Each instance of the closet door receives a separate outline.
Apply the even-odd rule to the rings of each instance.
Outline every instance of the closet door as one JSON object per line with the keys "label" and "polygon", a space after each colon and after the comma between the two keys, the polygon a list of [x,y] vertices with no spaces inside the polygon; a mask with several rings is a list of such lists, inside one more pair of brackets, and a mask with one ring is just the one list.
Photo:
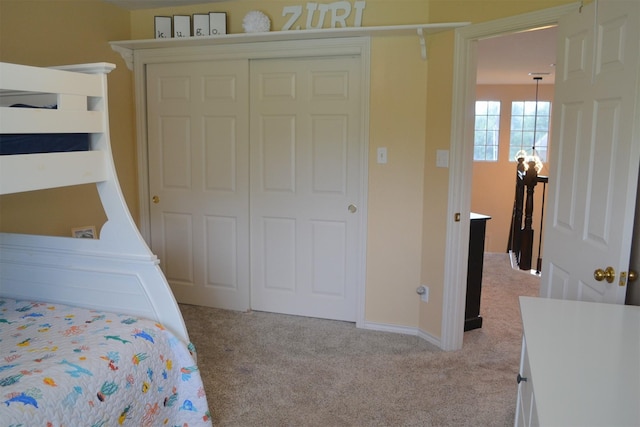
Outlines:
{"label": "closet door", "polygon": [[352,321],[356,319],[356,278],[358,246],[358,229],[362,220],[359,208],[361,189],[361,86],[359,57],[255,60],[251,62],[250,126],[251,190],[251,297],[253,309],[266,311]]}
{"label": "closet door", "polygon": [[226,60],[185,63],[151,64],[147,65],[147,99],[149,162],[151,247],[160,259],[162,267],[178,302],[240,310],[249,309],[249,253],[248,214],[249,210],[248,177],[248,60]]}

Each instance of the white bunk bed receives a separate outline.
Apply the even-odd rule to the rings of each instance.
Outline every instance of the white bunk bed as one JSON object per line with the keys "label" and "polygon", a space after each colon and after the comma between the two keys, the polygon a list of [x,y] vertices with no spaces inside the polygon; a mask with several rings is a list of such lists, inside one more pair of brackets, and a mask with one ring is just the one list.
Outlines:
{"label": "white bunk bed", "polygon": [[[143,240],[129,212],[119,186],[111,154],[107,100],[107,74],[115,68],[114,64],[102,63],[46,68],[0,63],[0,136],[87,134],[89,142],[87,151],[43,152],[0,156],[0,195],[95,182],[107,219],[97,239],[92,239],[0,233],[0,354],[4,360],[0,360],[0,419],[26,425],[44,425],[46,421],[58,425],[91,424],[89,414],[95,413],[94,426],[127,422],[131,425],[181,424],[190,419],[193,426],[210,424],[206,399],[185,324],[175,299],[154,255]],[[29,385],[25,372],[42,371],[43,360],[63,357],[53,365],[54,372]],[[51,333],[57,326],[44,318],[50,311],[61,324],[58,333],[76,339],[70,344],[52,344]],[[139,393],[106,411],[105,398],[135,388]],[[92,391],[87,383],[73,384],[83,369],[91,371],[91,380],[110,385]],[[92,350],[100,351],[104,374],[83,365]],[[41,356],[32,368],[22,366],[21,362],[35,353]],[[83,332],[101,338],[100,342],[85,341],[74,334]],[[148,358],[165,364],[155,368],[139,369]],[[170,384],[173,371],[177,383],[191,382],[191,389],[179,390],[180,384]],[[143,400],[152,388],[161,402]],[[108,376],[119,371],[123,374],[132,369],[122,381]],[[24,108],[25,104],[39,106],[55,104],[57,108]],[[117,344],[123,347],[107,351],[106,346]],[[70,384],[62,383],[64,376],[71,378]],[[148,376],[136,378],[134,370]],[[28,353],[18,353],[19,347],[26,348]],[[134,349],[139,344],[155,346]],[[115,324],[129,329],[117,330]]]}

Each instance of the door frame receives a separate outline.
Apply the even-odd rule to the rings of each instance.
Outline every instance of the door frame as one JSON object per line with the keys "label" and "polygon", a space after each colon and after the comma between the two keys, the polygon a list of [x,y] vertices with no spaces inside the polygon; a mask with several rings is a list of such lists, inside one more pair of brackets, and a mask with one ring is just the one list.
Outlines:
{"label": "door frame", "polygon": [[477,60],[477,40],[557,24],[561,16],[579,9],[583,3],[579,2],[566,5],[482,23],[469,25],[455,30],[451,134],[447,224],[442,321],[440,346],[443,350],[450,351],[461,349],[463,344],[469,229],[473,156],[473,126]]}
{"label": "door frame", "polygon": [[356,300],[356,327],[365,326],[365,310],[367,221],[369,130],[370,46],[370,36],[341,38],[275,41],[268,42],[188,47],[172,47],[156,49],[137,49],[133,51],[133,66],[135,95],[137,160],[138,180],[139,228],[142,236],[150,246],[150,201],[148,167],[148,147],[146,98],[146,65],[152,63],[185,62],[236,59],[265,59],[315,57],[356,56],[360,58],[361,64],[360,80],[362,85],[361,98],[361,120],[360,175],[361,183],[359,196],[362,213],[358,234]]}

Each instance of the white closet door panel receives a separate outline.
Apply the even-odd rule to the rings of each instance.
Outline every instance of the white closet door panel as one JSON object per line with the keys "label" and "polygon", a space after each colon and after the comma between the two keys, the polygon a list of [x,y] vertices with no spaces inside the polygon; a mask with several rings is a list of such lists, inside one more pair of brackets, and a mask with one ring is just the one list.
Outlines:
{"label": "white closet door panel", "polygon": [[204,119],[204,139],[208,142],[204,148],[205,174],[205,188],[209,191],[218,191],[235,192],[237,188],[236,183],[237,170],[236,159],[236,153],[238,148],[236,142],[236,136],[237,120],[233,117],[208,117]]}
{"label": "white closet door panel", "polygon": [[252,309],[354,321],[356,312],[356,271],[360,215],[356,208],[359,203],[361,160],[359,59],[343,57],[337,58],[252,61],[251,68],[251,224]]}
{"label": "white closet door panel", "polygon": [[278,290],[290,292],[295,292],[296,288],[296,220],[287,218],[263,218],[262,240],[264,244],[261,255],[263,261],[262,276],[260,281],[264,283],[264,288],[272,290]]}
{"label": "white closet door panel", "polygon": [[158,133],[161,162],[161,175],[163,180],[162,184],[165,189],[187,189],[191,188],[191,120],[187,117],[162,117],[158,119],[160,128]]}
{"label": "white closet door panel", "polygon": [[264,116],[260,118],[261,149],[261,169],[263,171],[262,186],[262,192],[285,192],[292,195],[295,191],[295,184],[296,126],[296,116],[280,116]]}
{"label": "white closet door panel", "polygon": [[207,278],[206,285],[232,289],[236,289],[238,285],[238,246],[237,242],[238,230],[237,218],[225,217],[208,216],[206,219],[206,231],[207,237],[205,241],[209,243],[206,250],[207,264]]}
{"label": "white closet door panel", "polygon": [[319,70],[310,72],[311,78],[311,101],[328,100],[348,100],[349,94],[349,72],[345,70]]}
{"label": "white closet door panel", "polygon": [[313,166],[312,189],[314,193],[332,193],[338,195],[346,195],[347,181],[348,116],[317,115],[311,117],[312,149]]}
{"label": "white closet door panel", "polygon": [[313,262],[311,274],[312,279],[311,294],[343,298],[347,297],[347,271],[346,264],[347,256],[346,252],[347,226],[346,222],[320,221],[311,221],[312,231],[312,258]]}
{"label": "white closet door panel", "polygon": [[193,244],[192,240],[193,230],[193,224],[191,215],[165,212],[162,215],[162,238],[166,241],[170,241],[171,245],[164,246],[160,255],[164,261],[164,272],[168,281],[177,282],[188,284],[193,283],[194,279],[193,262]]}
{"label": "white closet door panel", "polygon": [[[147,68],[149,163],[151,234],[151,247],[160,257],[162,267],[179,302],[246,311],[249,305],[248,162],[248,61],[242,60],[182,63],[149,64]],[[190,227],[174,227],[170,233],[162,231],[163,219],[169,214],[176,216],[191,216]]]}

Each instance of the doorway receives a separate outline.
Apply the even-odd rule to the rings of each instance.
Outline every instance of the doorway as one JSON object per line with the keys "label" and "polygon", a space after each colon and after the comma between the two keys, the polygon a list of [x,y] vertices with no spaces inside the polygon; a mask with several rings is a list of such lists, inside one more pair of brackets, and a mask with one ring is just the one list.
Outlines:
{"label": "doorway", "polygon": [[[483,281],[487,285],[509,280],[515,285],[522,281],[536,284],[535,278],[525,278],[524,273],[540,274],[539,266],[542,254],[543,205],[549,168],[546,146],[549,139],[544,128],[549,125],[550,109],[531,107],[535,100],[553,106],[557,33],[555,26],[534,29],[482,39],[477,42],[476,116],[474,131],[474,144],[471,198],[471,211],[492,218],[487,222],[484,251],[493,263],[504,263],[507,268],[499,270],[502,277],[490,277],[497,268],[484,268]],[[542,179],[534,186],[533,221],[533,237],[529,251],[522,249],[520,264],[512,255],[513,244],[520,242],[512,232],[512,219],[514,208],[514,196],[517,178],[515,152],[524,149],[529,155],[534,144],[543,162],[538,174]],[[484,289],[480,313],[491,313],[493,306],[506,303],[485,297]],[[531,295],[531,288],[526,287],[527,294]],[[510,285],[513,291],[520,287]],[[522,221],[517,226],[518,231],[522,226]],[[535,126],[539,131],[530,132]],[[523,187],[522,194],[527,195]]]}
{"label": "doorway", "polygon": [[[534,188],[533,207],[533,237],[529,258],[522,263],[538,273],[542,254],[542,243],[545,195],[549,171],[547,145],[551,140],[548,133],[554,93],[557,27],[552,26],[539,29],[533,29],[479,40],[477,47],[476,123],[474,131],[474,144],[471,201],[471,211],[490,216],[485,239],[485,252],[504,253],[512,249],[512,244],[517,241],[512,234],[512,216],[514,208],[514,190],[516,186],[516,153],[524,149],[529,155],[534,144],[541,161],[541,169],[537,172],[540,178]],[[537,98],[542,108],[533,107]],[[512,266],[518,269],[517,260]]]}
{"label": "doorway", "polygon": [[[597,44],[592,57],[584,58],[592,49],[582,49],[580,43],[565,43],[563,59],[560,63],[567,78],[563,80],[563,90],[556,98],[555,103],[565,102],[561,115],[556,114],[567,126],[562,126],[563,141],[569,141],[560,148],[570,155],[562,157],[562,162],[555,165],[575,164],[577,151],[571,147],[581,140],[575,137],[584,128],[574,124],[577,114],[570,116],[567,110],[577,105],[594,106],[597,100],[608,101],[600,103],[592,127],[588,122],[584,129],[585,138],[589,140],[601,139],[603,144],[589,144],[585,156],[598,157],[594,147],[606,153],[618,153],[616,166],[611,162],[601,162],[617,172],[613,174],[606,169],[595,178],[599,186],[591,192],[584,192],[561,181],[560,166],[554,166],[559,184],[551,188],[550,201],[569,201],[580,206],[586,205],[586,214],[579,219],[590,218],[590,223],[572,224],[563,217],[559,221],[555,216],[553,226],[571,224],[573,232],[570,236],[561,232],[546,233],[548,250],[554,249],[553,255],[547,255],[543,268],[550,268],[541,285],[541,295],[570,295],[584,300],[578,294],[583,283],[594,282],[591,267],[596,264],[597,281],[601,279],[603,273],[596,258],[606,256],[605,264],[615,264],[615,270],[620,271],[620,287],[603,285],[607,302],[618,303],[624,302],[623,286],[626,286],[626,271],[629,267],[629,254],[634,213],[633,205],[621,203],[636,195],[638,157],[631,137],[631,130],[634,126],[634,108],[637,104],[637,94],[628,88],[635,88],[638,62],[636,25],[619,26],[626,31],[607,31],[628,15],[637,20],[637,14],[629,14],[625,4],[607,2],[608,8],[599,9],[602,13],[598,14],[598,36],[605,34],[613,36],[606,43],[622,46],[616,52],[622,56],[618,63],[629,65],[624,67],[596,67],[596,60],[602,59],[602,48],[610,44]],[[471,70],[475,71],[475,43],[481,38],[506,32],[504,28],[514,31],[545,25],[554,25],[566,14],[567,18],[559,28],[565,38],[578,34],[590,34],[595,8],[587,6],[587,12],[579,19],[578,5],[569,5],[565,10],[561,7],[490,23],[486,27],[474,26],[467,31],[461,30],[456,34],[456,63],[453,70],[460,70],[466,84],[457,94],[454,90],[454,103],[452,149],[459,148],[461,153],[472,149],[467,142],[472,132],[463,120],[468,116],[468,107],[473,99],[471,95]],[[445,291],[445,300],[443,330],[443,347],[454,349],[462,345],[461,333],[450,328],[457,320],[459,284],[453,280],[451,289]],[[450,209],[459,209],[464,213],[468,207],[468,191],[464,185],[469,183],[469,173],[465,174],[464,166],[469,156],[460,155],[459,160],[455,155],[450,177],[455,189],[462,189],[455,200],[450,201]],[[452,227],[447,239],[447,254],[451,256],[449,265],[455,265],[462,250],[457,239],[466,238],[465,227]],[[587,70],[598,70],[603,78],[593,79],[577,78],[582,85],[569,88],[569,81],[576,76],[565,67],[572,66],[571,70],[579,70],[578,77],[589,76],[589,72],[583,73],[580,64],[586,64]],[[605,242],[601,236],[604,228],[613,236],[605,240],[607,244],[593,245],[585,249],[582,237],[586,225],[590,241],[596,239]],[[612,125],[610,104],[619,103],[623,116]],[[607,188],[613,188],[616,200],[609,204],[599,203],[600,199],[596,195],[611,195]],[[565,215],[568,207],[558,208],[550,205],[550,212]],[[591,258],[587,270],[582,268],[582,259],[586,251]],[[580,246],[581,258],[571,257],[571,250],[566,249]],[[608,268],[609,272],[607,283],[613,283],[614,267]],[[564,263],[568,257],[574,264],[556,268]],[[600,212],[606,209],[619,215],[604,215]],[[577,198],[585,195],[592,196],[587,204],[584,197],[576,202]],[[618,132],[614,138],[608,135],[605,130]],[[607,97],[612,91],[616,93],[611,102]],[[622,206],[626,208],[615,211],[611,206]],[[455,276],[455,272],[447,270],[447,275]],[[586,43],[597,38],[590,35]],[[577,97],[569,98],[567,90]],[[587,172],[589,177],[594,175],[590,168]],[[457,172],[462,174],[462,180],[456,177]],[[614,144],[618,144],[619,151],[613,149]],[[591,117],[591,111],[586,111],[586,116]],[[578,170],[569,166],[568,170]],[[574,190],[576,198],[571,198]],[[581,182],[587,182],[581,176]]]}
{"label": "doorway", "polygon": [[[444,288],[441,347],[445,350],[456,350],[462,348],[465,298],[466,268],[467,249],[469,236],[469,225],[467,213],[471,211],[471,195],[473,144],[466,143],[473,140],[473,121],[468,121],[469,107],[475,102],[477,47],[478,40],[557,24],[560,17],[577,9],[579,5],[572,4],[490,22],[472,25],[456,30],[454,62],[454,74],[452,124],[451,163],[449,172],[450,192],[448,211],[448,227],[446,248],[447,268],[445,272],[445,283],[452,284]],[[456,213],[462,213],[457,217],[461,220],[456,222]]]}

